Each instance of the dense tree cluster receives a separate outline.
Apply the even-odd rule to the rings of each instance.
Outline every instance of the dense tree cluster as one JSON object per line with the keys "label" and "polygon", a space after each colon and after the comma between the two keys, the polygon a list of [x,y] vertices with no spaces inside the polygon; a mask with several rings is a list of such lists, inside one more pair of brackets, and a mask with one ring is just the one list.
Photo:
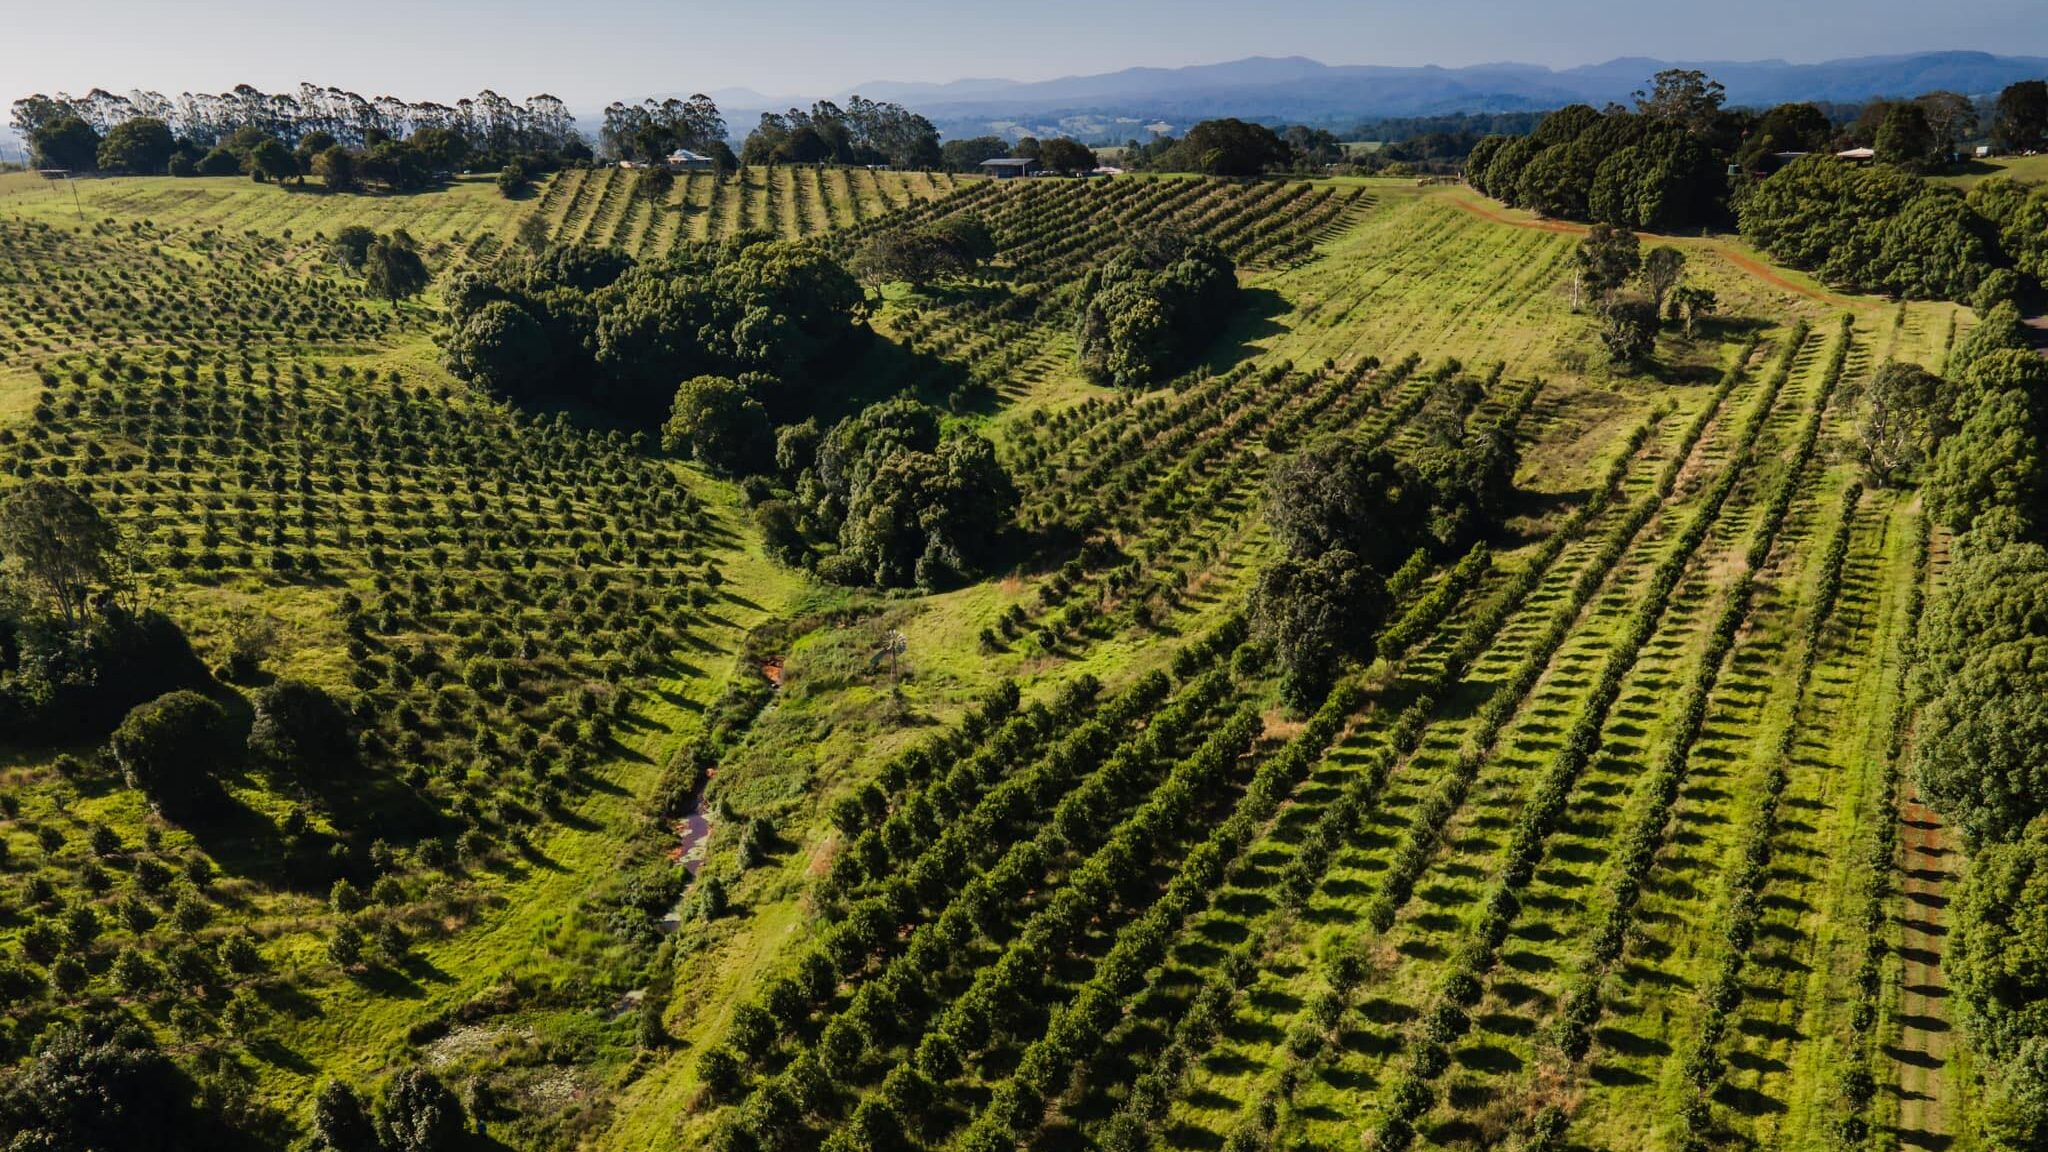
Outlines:
{"label": "dense tree cluster", "polygon": [[1428,151],[1455,151],[1459,156],[1469,152],[1472,145],[1489,135],[1522,135],[1531,132],[1547,113],[1539,111],[1501,111],[1457,113],[1409,117],[1384,117],[1362,121],[1344,133],[1345,140],[1382,140],[1386,145],[1407,144],[1435,138],[1440,143],[1425,146]]}
{"label": "dense tree cluster", "polygon": [[1374,635],[1386,612],[1389,583],[1420,549],[1426,556],[1460,551],[1496,526],[1512,493],[1520,453],[1506,424],[1467,430],[1465,417],[1485,389],[1452,362],[1436,373],[1417,421],[1416,445],[1401,458],[1355,434],[1331,436],[1307,445],[1275,466],[1267,485],[1266,519],[1284,556],[1261,572],[1249,603],[1253,636],[1273,645],[1282,676],[1282,693],[1292,706],[1305,707],[1323,696],[1345,659],[1371,660]]}
{"label": "dense tree cluster", "polygon": [[1941,441],[1928,482],[1927,499],[1931,514],[1955,532],[1984,530],[1997,538],[2031,537],[2044,528],[2041,500],[2048,489],[2042,458],[2044,405],[2048,405],[2048,366],[2025,345],[2015,309],[2004,303],[1993,310],[1958,351],[1951,371],[1958,386],[1949,401],[1956,431]]}
{"label": "dense tree cluster", "polygon": [[[1722,108],[1721,86],[1697,71],[1668,70],[1628,110],[1575,105],[1547,114],[1528,135],[1491,135],[1473,147],[1464,167],[1469,184],[1496,199],[1552,217],[1668,231],[1698,227],[1737,216],[1744,236],[1780,260],[1849,288],[1969,302],[1986,272],[2010,263],[2041,279],[2044,210],[2028,191],[2003,181],[1970,196],[1922,182],[1915,175],[1953,162],[1982,125],[1978,108],[1966,95],[1938,90],[1910,100],[1876,100],[1842,112],[1813,103],[1788,103],[1757,113]],[[1991,129],[1994,142],[2013,151],[2048,132],[2048,111],[2033,108],[2040,81],[2010,86],[1999,98]],[[1833,153],[1858,146],[1873,149],[1872,165],[1838,159]]]}
{"label": "dense tree cluster", "polygon": [[1716,296],[1710,289],[1681,283],[1686,261],[1683,251],[1670,246],[1659,246],[1643,254],[1638,238],[1631,231],[1600,222],[1591,228],[1574,253],[1574,300],[1587,296],[1599,321],[1599,336],[1617,363],[1638,368],[1652,359],[1658,334],[1666,319],[1682,322],[1688,339],[1694,334],[1697,323],[1717,310]]}
{"label": "dense tree cluster", "polygon": [[687,454],[714,471],[730,475],[759,469],[767,462],[772,430],[765,408],[746,385],[726,377],[703,375],[686,380],[677,388],[663,433],[663,443],[666,450]]}
{"label": "dense tree cluster", "polygon": [[[936,587],[983,570],[1015,510],[1016,493],[987,440],[969,433],[942,433],[938,412],[907,400],[872,406],[822,433],[809,415],[817,406],[816,380],[827,354],[859,337],[865,301],[852,276],[814,246],[744,237],[721,248],[700,248],[641,265],[616,252],[561,247],[501,262],[488,273],[461,277],[450,291],[451,330],[446,353],[453,371],[480,386],[513,398],[569,394],[643,420],[665,415],[663,445],[728,475],[770,477],[755,512],[774,555],[793,564],[815,563],[825,578],[858,585]],[[916,243],[941,247],[943,254],[920,253],[914,269],[896,248],[870,249],[874,276],[962,267],[991,249],[986,228],[965,216],[917,230]]]}
{"label": "dense tree cluster", "polygon": [[431,276],[411,236],[401,228],[390,233],[377,235],[366,248],[362,265],[366,287],[375,294],[393,302],[419,294],[430,282]]}
{"label": "dense tree cluster", "polygon": [[1070,136],[1043,140],[1028,135],[1021,137],[1013,144],[999,136],[970,137],[946,141],[940,150],[940,164],[947,170],[966,173],[979,172],[981,163],[991,159],[1026,158],[1038,161],[1044,171],[1069,175],[1086,174],[1099,166],[1100,161],[1093,149]]}
{"label": "dense tree cluster", "polygon": [[192,1110],[194,1084],[158,1048],[145,1026],[116,1014],[54,1027],[43,1037],[30,1061],[0,1076],[0,1132],[7,1133],[9,1149],[61,1149],[91,1152],[171,1152],[219,1134],[200,1132],[203,1126]]}
{"label": "dense tree cluster", "polygon": [[1261,569],[1249,598],[1253,635],[1272,644],[1282,673],[1281,694],[1291,708],[1308,709],[1326,693],[1344,660],[1371,658],[1373,631],[1385,614],[1387,572],[1368,569],[1356,554],[1341,548],[1310,555],[1288,555]]}
{"label": "dense tree cluster", "polygon": [[472,1146],[467,1129],[467,1112],[461,1100],[432,1072],[416,1066],[400,1070],[386,1087],[381,1106],[373,1110],[370,1101],[344,1082],[334,1081],[321,1088],[313,1110],[313,1152],[448,1152]]}
{"label": "dense tree cluster", "polygon": [[[420,187],[433,172],[473,164],[492,169],[519,158],[534,170],[590,157],[565,103],[543,94],[518,103],[490,91],[446,105],[384,97],[369,99],[340,89],[303,83],[295,93],[266,93],[244,84],[220,95],[184,93],[174,98],[140,90],[123,96],[96,89],[82,97],[36,94],[13,102],[12,123],[35,152],[38,165],[72,169],[183,175],[259,174],[272,179],[319,174],[350,164],[352,176],[393,187]],[[267,140],[277,149],[262,160],[254,158]]]}
{"label": "dense tree cluster", "polygon": [[1139,166],[1159,171],[1196,172],[1229,177],[1249,177],[1293,166],[1298,155],[1293,147],[1270,127],[1233,118],[1224,118],[1199,122],[1180,138],[1159,137],[1125,158]]}
{"label": "dense tree cluster", "polygon": [[1122,252],[1090,270],[1080,282],[1076,329],[1081,367],[1091,379],[1119,386],[1154,385],[1206,348],[1234,307],[1239,293],[1234,264],[1212,241],[1160,230],[1139,236]]}
{"label": "dense tree cluster", "polygon": [[253,717],[248,739],[249,750],[256,756],[294,772],[316,774],[352,759],[355,749],[351,721],[341,705],[322,688],[295,680],[280,679],[263,686],[253,695]]}
{"label": "dense tree cluster", "polygon": [[574,396],[649,422],[670,414],[679,381],[708,374],[745,382],[771,410],[805,405],[807,376],[828,353],[858,335],[865,304],[859,285],[837,263],[813,246],[746,235],[719,247],[699,247],[642,264],[614,251],[561,247],[501,261],[486,272],[461,275],[449,289],[448,363],[459,376],[498,394],[521,399],[545,395]]}
{"label": "dense tree cluster", "polygon": [[717,106],[708,96],[697,94],[684,101],[670,98],[659,101],[649,98],[638,106],[614,102],[604,110],[598,139],[605,156],[642,162],[658,161],[677,149],[686,149],[719,159],[722,167],[731,168],[736,162],[727,143],[727,124]]}
{"label": "dense tree cluster", "polygon": [[1710,129],[1718,106],[1710,94],[1687,100],[1675,96],[1643,103],[1636,113],[1615,108],[1603,113],[1581,104],[1554,111],[1528,137],[1491,136],[1475,145],[1467,160],[1467,180],[1477,189],[1501,201],[1553,217],[1667,231],[1698,226],[1717,218],[1725,192],[1724,161],[1717,155]]}
{"label": "dense tree cluster", "polygon": [[971,173],[978,172],[983,161],[1013,156],[1011,144],[1001,136],[986,136],[957,138],[945,141],[941,148],[941,163],[944,168],[952,172]]}
{"label": "dense tree cluster", "polygon": [[1992,142],[1996,147],[2009,152],[2039,151],[2048,146],[2048,80],[2031,80],[2016,83],[2005,88],[1996,101],[1992,129]]}
{"label": "dense tree cluster", "polygon": [[793,108],[783,113],[765,113],[743,144],[739,158],[748,165],[836,163],[862,165],[885,165],[900,169],[937,169],[944,160],[937,130],[927,119],[894,103],[873,101],[854,95],[843,109],[831,101],[816,101],[809,110]]}
{"label": "dense tree cluster", "polygon": [[[1984,247],[2010,261],[2014,273],[2038,284],[2048,284],[2048,185],[2021,183],[2003,177],[1984,180],[1970,190],[1966,202],[1992,233]],[[2001,279],[2002,269],[1988,269],[1979,283],[1978,297],[1960,298],[1984,312],[1988,307],[2017,294],[2019,283],[2009,277]]]}
{"label": "dense tree cluster", "polygon": [[1974,854],[1967,881],[1953,911],[1958,926],[1946,964],[1967,1008],[1972,1035],[1988,1058],[1994,1089],[1983,1124],[1999,1147],[2030,1150],[2048,1144],[2048,815],[2035,820],[2013,839],[1985,845]]}
{"label": "dense tree cluster", "polygon": [[1890,360],[1881,366],[1856,397],[1855,447],[1868,473],[1877,485],[1888,485],[1902,475],[1915,474],[1931,457],[1937,444],[1951,431],[1950,400],[1944,380],[1918,365]]}
{"label": "dense tree cluster", "polygon": [[1042,167],[1047,171],[1060,174],[1085,174],[1096,168],[1099,162],[1093,150],[1070,137],[1058,137],[1044,142],[1040,145],[1038,158]]}
{"label": "dense tree cluster", "polygon": [[1018,494],[988,440],[968,430],[944,430],[940,411],[906,398],[869,406],[821,434],[815,420],[784,427],[778,435],[774,464],[790,496],[760,506],[774,524],[772,545],[798,563],[811,558],[806,538],[833,546],[817,563],[818,574],[832,581],[855,585],[943,587],[986,570],[1015,511]]}
{"label": "dense tree cluster", "polygon": [[[1290,125],[1279,134],[1289,149],[1296,169],[1312,173],[1346,160],[1346,152],[1340,139],[1329,130],[1303,125]],[[1427,146],[1418,144],[1418,148]]]}
{"label": "dense tree cluster", "polygon": [[[1288,125],[1280,129],[1233,119],[1200,122],[1181,137],[1154,135],[1144,143],[1128,138],[1116,161],[1125,168],[1143,168],[1157,172],[1205,172],[1214,176],[1259,176],[1281,172],[1316,175],[1338,164],[1360,164],[1360,156],[1349,156],[1334,131],[1306,125]],[[1370,161],[1363,168],[1381,168],[1385,165]],[[1431,147],[1415,143],[1415,151]]]}
{"label": "dense tree cluster", "polygon": [[1926,183],[1891,165],[1856,166],[1830,156],[1815,155],[1800,158],[1755,186],[1738,211],[1744,236],[1785,264],[1811,271],[1830,283],[1910,297],[1969,300],[1985,274],[2001,260],[1994,236],[1959,191]]}
{"label": "dense tree cluster", "polygon": [[214,775],[228,749],[226,715],[220,705],[193,690],[177,690],[134,708],[114,731],[107,748],[130,786],[144,793],[158,810],[180,818],[203,810],[216,798],[218,787]]}
{"label": "dense tree cluster", "polygon": [[984,264],[995,255],[996,244],[987,223],[981,217],[969,213],[948,216],[931,224],[898,228],[879,233],[864,244],[853,262],[863,279],[876,283],[903,282],[922,284],[942,277],[962,275]]}
{"label": "dense tree cluster", "polygon": [[1951,359],[1952,384],[1932,418],[1955,426],[1937,447],[1926,496],[1931,514],[1954,532],[1951,564],[1922,624],[1915,688],[1922,700],[1912,764],[1926,799],[1964,832],[1973,856],[1955,909],[1955,936],[1950,965],[1970,1031],[1985,1053],[1991,1091],[1985,1126],[2006,1148],[2038,1148],[2048,1137],[2048,988],[2048,925],[2048,653],[2048,525],[2042,511],[2048,492],[2043,453],[2048,416],[2048,363],[2026,347],[2011,303],[1993,306]]}

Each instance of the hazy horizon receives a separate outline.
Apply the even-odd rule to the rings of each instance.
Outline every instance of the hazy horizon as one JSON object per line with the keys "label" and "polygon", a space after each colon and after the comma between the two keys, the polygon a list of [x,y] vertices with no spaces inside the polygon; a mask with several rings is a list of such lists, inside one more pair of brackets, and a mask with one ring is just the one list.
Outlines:
{"label": "hazy horizon", "polygon": [[1506,61],[1566,68],[1621,58],[1805,62],[1945,49],[2048,56],[2048,27],[2035,0],[1980,0],[1935,7],[1913,0],[1821,0],[1794,8],[1764,0],[1738,0],[1697,10],[1647,13],[1620,0],[1561,0],[1541,10],[1500,0],[1445,0],[1424,10],[1380,1],[1296,0],[1252,6],[1208,0],[1136,0],[1113,8],[1064,0],[1021,6],[878,0],[849,17],[816,0],[773,0],[745,5],[604,0],[569,10],[531,0],[445,0],[414,4],[369,0],[347,8],[234,0],[210,4],[205,21],[145,0],[97,0],[62,8],[8,0],[0,15],[10,45],[0,75],[8,100],[32,92],[107,90],[224,91],[242,82],[273,91],[309,81],[371,94],[443,101],[489,88],[515,98],[548,92],[582,108],[654,93],[746,88],[770,97],[824,95],[882,81],[944,83],[965,78],[1032,81],[1140,67],[1171,68],[1258,56],[1306,56],[1328,64],[1458,67]]}

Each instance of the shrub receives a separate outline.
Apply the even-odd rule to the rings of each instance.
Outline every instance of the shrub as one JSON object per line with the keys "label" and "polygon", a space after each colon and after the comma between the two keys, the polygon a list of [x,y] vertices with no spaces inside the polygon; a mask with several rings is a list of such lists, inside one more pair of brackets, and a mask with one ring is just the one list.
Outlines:
{"label": "shrub", "polygon": [[112,735],[109,750],[131,786],[143,791],[157,808],[166,811],[187,811],[211,801],[217,791],[212,772],[226,753],[225,734],[226,717],[219,705],[195,692],[180,690],[133,708]]}

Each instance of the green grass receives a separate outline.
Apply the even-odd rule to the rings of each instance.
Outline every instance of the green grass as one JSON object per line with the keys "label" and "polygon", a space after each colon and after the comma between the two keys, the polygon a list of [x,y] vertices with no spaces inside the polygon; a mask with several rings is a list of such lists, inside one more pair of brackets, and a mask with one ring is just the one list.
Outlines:
{"label": "green grass", "polygon": [[420,241],[460,244],[485,235],[508,241],[530,200],[506,200],[490,177],[460,177],[445,187],[403,194],[331,193],[318,185],[290,186],[257,183],[245,177],[99,177],[52,182],[30,173],[0,176],[0,214],[61,224],[100,219],[147,220],[166,228],[215,229],[235,235],[249,230],[269,236],[293,235],[310,240],[316,232],[331,236],[342,227],[358,223],[382,232],[402,227]]}
{"label": "green grass", "polygon": [[[1766,947],[1751,963],[1721,1118],[1742,1140],[1820,1150],[1844,1038],[1862,881],[1824,863],[1858,850],[1872,811],[1908,555],[1909,491],[1867,494],[1851,526],[1848,578],[1811,695],[1795,713],[1787,693],[1820,557],[1854,468],[1840,392],[1721,681],[1629,949],[1615,967],[1589,1063],[1560,1066],[1544,1042],[1608,899],[1615,837],[1633,815],[1767,494],[1780,479],[1845,302],[1856,311],[1851,380],[1893,355],[1939,367],[1969,314],[1952,306],[1843,299],[1722,237],[1674,239],[1724,312],[1693,341],[1667,330],[1650,374],[1612,366],[1568,288],[1575,234],[1483,208],[1465,189],[1359,177],[1296,187],[1145,179],[1000,188],[918,174],[776,169],[681,180],[662,203],[635,198],[621,171],[565,172],[521,202],[480,179],[410,196],[342,196],[228,180],[107,179],[53,187],[30,175],[1,175],[0,463],[67,467],[146,536],[164,604],[212,664],[250,616],[275,622],[269,671],[356,692],[342,593],[383,607],[363,536],[375,526],[404,570],[445,572],[453,602],[397,596],[371,654],[419,643],[455,653],[507,622],[552,644],[531,661],[531,698],[374,680],[372,721],[394,739],[423,732],[424,794],[481,822],[535,793],[521,771],[470,772],[470,728],[432,710],[440,694],[509,731],[546,721],[605,673],[598,638],[635,635],[635,613],[494,603],[491,561],[426,555],[462,537],[450,515],[498,514],[539,534],[537,573],[673,574],[703,595],[628,687],[633,702],[528,846],[460,866],[404,870],[415,956],[394,971],[344,974],[326,956],[337,918],[323,897],[252,868],[246,847],[160,821],[112,778],[59,779],[52,749],[0,748],[0,784],[21,802],[0,887],[13,898],[40,872],[69,900],[111,908],[134,864],[121,857],[110,895],[92,894],[85,834],[103,822],[137,855],[214,861],[208,941],[245,927],[262,937],[273,1010],[254,1037],[190,1031],[160,1002],[133,1001],[181,1058],[226,1043],[262,1102],[302,1122],[323,1078],[371,1083],[413,1058],[489,1085],[514,1114],[492,1133],[516,1148],[695,1146],[725,1115],[698,1102],[697,1061],[747,1001],[822,930],[816,886],[843,844],[827,813],[899,751],[949,726],[1003,677],[1037,701],[1084,673],[1119,691],[1234,613],[1272,548],[1259,512],[1269,463],[1302,437],[1349,424],[1396,446],[1437,363],[1507,367],[1483,413],[1530,379],[1545,383],[1516,429],[1521,497],[1495,543],[1495,564],[1406,658],[1362,673],[1367,702],[1168,950],[1164,966],[1052,1119],[1046,1146],[1086,1146],[1228,950],[1250,940],[1262,962],[1155,1131],[1161,1147],[1212,1149],[1259,1111],[1327,982],[1323,956],[1338,941],[1360,946],[1370,970],[1276,1118],[1281,1141],[1348,1148],[1373,1126],[1445,961],[1470,937],[1516,819],[1633,613],[1643,585],[1727,469],[1744,468],[1637,659],[1528,890],[1424,1124],[1425,1145],[1490,1147],[1542,1103],[1567,1102],[1574,1139],[1593,1146],[1662,1146],[1675,1116],[1697,993],[1721,960],[1718,906],[1773,739],[1788,724],[1802,732]],[[826,588],[765,558],[737,487],[609,444],[602,429],[569,422],[557,446],[578,464],[542,477],[522,470],[555,444],[445,375],[426,308],[370,302],[327,264],[313,236],[353,222],[412,231],[441,267],[492,256],[531,211],[557,236],[652,254],[760,224],[789,236],[862,228],[886,212],[986,212],[1007,246],[977,294],[888,290],[876,327],[986,381],[990,397],[957,415],[999,439],[1041,524],[1093,523],[1122,550],[1111,562],[1025,554],[989,579],[933,595]],[[1233,245],[1251,302],[1215,344],[1209,381],[1127,399],[1079,376],[1060,294],[1135,219],[1181,219]],[[742,815],[772,818],[779,844],[759,867],[738,871],[736,825],[716,826],[708,866],[732,878],[736,913],[655,943],[618,928],[605,896],[673,844],[648,807],[664,767],[773,657],[784,686],[722,752],[715,789]],[[1626,466],[1616,500],[1568,540],[1480,657],[1429,710],[1421,748],[1401,758],[1295,914],[1280,910],[1277,885],[1310,826],[1386,747],[1397,716],[1490,599],[1528,569],[1617,461]],[[1527,658],[1587,572],[1598,579],[1476,771],[1384,933],[1364,919],[1431,795],[1444,786],[1482,698]],[[566,533],[672,492],[681,539],[641,559],[586,554]],[[1749,460],[1734,458],[1736,439],[1796,319],[1816,322]],[[316,493],[310,525],[245,482],[304,456]],[[284,780],[256,770],[232,787],[253,820],[274,827],[300,800]],[[630,998],[665,971],[669,1047],[637,1050]],[[1132,908],[1108,909],[1045,993],[1070,997]],[[1753,326],[1766,340],[1686,457],[1683,438]],[[323,559],[324,579],[282,578],[261,559],[275,526]],[[1231,683],[1228,702],[1257,709],[1275,742],[1299,730],[1256,672]],[[1032,1024],[951,1088],[966,1110],[1036,1035]],[[209,514],[227,527],[218,567],[186,560]],[[441,454],[373,446],[404,415]],[[270,408],[294,412],[291,439],[233,434]],[[1636,533],[1629,518],[1669,467],[1677,486]],[[908,640],[895,683],[874,655],[893,631]],[[975,940],[947,986],[962,988],[993,949]],[[17,948],[33,915],[0,915],[0,947]],[[521,500],[565,498],[577,527]],[[1057,869],[1024,899],[1034,909],[1065,881]],[[1951,1077],[1952,1117],[1967,1116],[1966,1083]],[[1631,460],[1623,439],[1663,412]],[[111,929],[94,963],[135,938]],[[349,816],[315,805],[316,830]],[[90,466],[93,447],[131,467]],[[245,519],[259,542],[237,557]]]}
{"label": "green grass", "polygon": [[2048,153],[2029,156],[1997,157],[1967,160],[1958,171],[1931,177],[1935,182],[1966,188],[1993,177],[2005,177],[2020,181],[2037,182],[2048,180]]}

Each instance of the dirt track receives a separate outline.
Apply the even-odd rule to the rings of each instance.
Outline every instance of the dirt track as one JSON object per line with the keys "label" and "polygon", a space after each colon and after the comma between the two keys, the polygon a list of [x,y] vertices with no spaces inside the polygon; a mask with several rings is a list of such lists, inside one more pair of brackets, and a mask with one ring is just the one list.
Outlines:
{"label": "dirt track", "polygon": [[[1855,299],[1795,282],[1763,261],[1708,238],[1680,236],[1659,236],[1655,238],[1681,246],[1706,249],[1717,254],[1742,271],[1785,291],[1840,307],[1871,307],[1872,301]],[[1508,226],[1571,234],[1585,234],[1589,226],[1567,221],[1515,216],[1460,192],[1455,192],[1446,197],[1454,204],[1468,213]]]}
{"label": "dirt track", "polygon": [[1948,836],[1937,816],[1914,798],[1901,805],[1903,860],[1901,957],[1903,964],[1899,1010],[1900,1040],[1889,1052],[1896,1062],[1896,1083],[1900,1099],[1899,1146],[1940,1152],[1952,1144],[1954,1137],[1949,1060],[1953,1038],[1948,1016],[1950,990],[1941,965],[1947,936],[1948,888],[1954,877]]}

